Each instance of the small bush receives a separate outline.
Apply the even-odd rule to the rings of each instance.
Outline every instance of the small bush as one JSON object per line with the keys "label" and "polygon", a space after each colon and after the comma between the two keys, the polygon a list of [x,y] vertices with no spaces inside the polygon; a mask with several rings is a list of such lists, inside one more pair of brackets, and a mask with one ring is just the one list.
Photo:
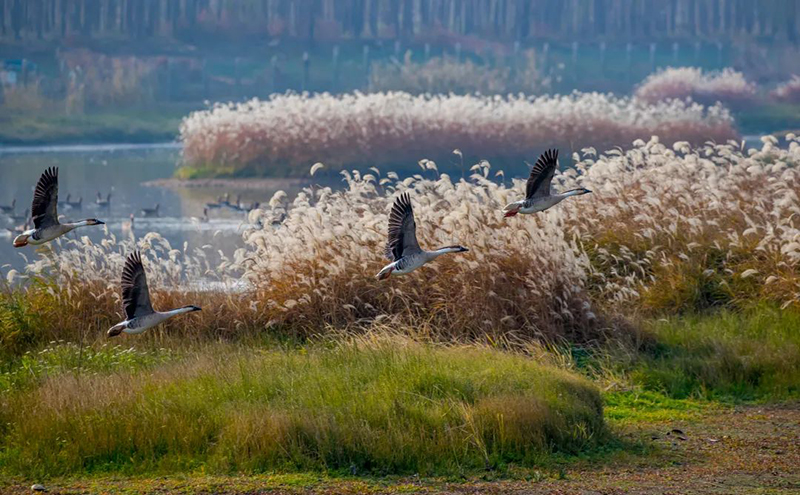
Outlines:
{"label": "small bush", "polygon": [[771,96],[776,100],[783,102],[792,103],[796,104],[800,103],[800,76],[794,74],[791,79],[779,85],[772,91]]}
{"label": "small bush", "polygon": [[678,68],[668,68],[650,75],[639,85],[634,94],[636,98],[652,103],[673,99],[683,100],[689,98],[703,104],[712,104],[719,102],[732,107],[741,107],[752,103],[756,95],[756,88],[754,84],[746,81],[742,73],[727,68],[720,72],[715,72],[704,74],[701,69],[690,67],[680,67]]}

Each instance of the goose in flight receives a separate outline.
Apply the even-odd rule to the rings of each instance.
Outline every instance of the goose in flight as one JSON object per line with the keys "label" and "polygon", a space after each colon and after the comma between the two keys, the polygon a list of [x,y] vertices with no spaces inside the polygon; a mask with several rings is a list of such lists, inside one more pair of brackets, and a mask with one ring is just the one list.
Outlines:
{"label": "goose in flight", "polygon": [[551,184],[558,162],[558,150],[550,149],[540,156],[532,169],[526,185],[526,198],[509,204],[504,207],[505,217],[512,217],[519,213],[530,214],[548,209],[568,197],[592,193],[587,188],[577,188],[561,193],[552,194]]}
{"label": "goose in flight", "polygon": [[383,280],[394,274],[404,274],[409,273],[445,253],[467,252],[467,248],[457,245],[444,247],[433,251],[426,251],[421,249],[416,238],[416,226],[409,194],[405,193],[396,199],[392,208],[389,219],[388,240],[385,249],[385,256],[393,262],[384,267],[375,277],[379,280]]}
{"label": "goose in flight", "polygon": [[140,253],[137,251],[128,255],[123,271],[121,284],[122,288],[122,301],[126,319],[110,328],[107,333],[108,337],[113,337],[119,335],[123,332],[130,334],[140,334],[176,315],[202,310],[196,306],[187,306],[173,310],[164,312],[155,311],[151,304],[145,273]]}
{"label": "goose in flight", "polygon": [[31,208],[31,212],[34,228],[23,232],[14,239],[13,246],[17,248],[29,245],[40,245],[57,238],[79,227],[105,224],[103,222],[94,218],[72,223],[59,223],[57,210],[58,194],[58,167],[51,167],[46,170],[39,179],[35,190]]}

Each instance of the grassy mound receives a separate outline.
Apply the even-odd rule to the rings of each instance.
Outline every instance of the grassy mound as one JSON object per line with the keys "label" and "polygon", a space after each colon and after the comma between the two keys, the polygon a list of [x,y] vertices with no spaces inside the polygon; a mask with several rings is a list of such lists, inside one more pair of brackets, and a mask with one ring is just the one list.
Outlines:
{"label": "grassy mound", "polygon": [[119,368],[109,367],[108,359],[89,358],[82,374],[52,368],[49,376],[5,392],[0,404],[0,471],[10,475],[45,477],[103,472],[130,473],[195,471],[254,472],[306,470],[364,474],[377,473],[455,474],[488,468],[501,469],[510,464],[534,465],[553,452],[576,453],[598,444],[605,438],[600,395],[587,381],[524,356],[475,347],[432,347],[401,339],[384,338],[329,345],[316,344],[300,348],[256,351],[239,347],[216,345],[191,354],[191,358],[143,359],[144,367],[132,367],[129,359],[119,359]]}

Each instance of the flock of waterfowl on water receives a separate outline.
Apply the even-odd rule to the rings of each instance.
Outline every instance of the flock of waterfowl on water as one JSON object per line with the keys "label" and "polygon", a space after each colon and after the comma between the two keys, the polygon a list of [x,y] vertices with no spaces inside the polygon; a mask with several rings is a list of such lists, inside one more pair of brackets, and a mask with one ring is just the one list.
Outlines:
{"label": "flock of waterfowl on water", "polygon": [[[384,253],[391,262],[381,269],[376,278],[381,281],[395,275],[409,273],[444,254],[469,251],[465,247],[458,245],[447,246],[431,251],[421,249],[416,236],[416,225],[410,195],[406,192],[395,199],[389,216],[388,237]],[[123,308],[125,315],[125,320],[113,326],[107,333],[110,338],[121,333],[138,334],[176,315],[201,310],[198,306],[188,306],[164,312],[155,311],[151,303],[141,253],[137,251],[128,255],[123,270],[121,282]],[[60,223],[58,212],[58,167],[50,167],[42,174],[36,186],[30,210],[34,228],[25,227],[13,241],[14,247],[19,248],[29,245],[42,245],[78,228],[105,224],[96,218],[89,218],[81,221]],[[558,165],[558,150],[548,150],[538,158],[527,179],[525,198],[504,206],[504,217],[510,217],[520,214],[530,214],[546,210],[569,197],[591,193],[588,189],[578,188],[559,193],[552,192],[551,183]],[[208,221],[208,209],[227,207],[239,211],[248,211],[258,208],[259,204],[243,205],[238,197],[235,203],[230,202],[228,193],[214,203],[207,203],[202,221]],[[141,210],[144,217],[155,217],[159,215],[159,204]],[[110,204],[111,194],[104,198],[98,193],[96,204],[100,207],[106,207]],[[12,215],[16,204],[15,199],[10,206],[0,206],[0,212]],[[128,229],[133,229],[134,218],[132,214]],[[76,210],[80,210],[81,199],[76,204]],[[65,204],[70,205],[70,195]]]}

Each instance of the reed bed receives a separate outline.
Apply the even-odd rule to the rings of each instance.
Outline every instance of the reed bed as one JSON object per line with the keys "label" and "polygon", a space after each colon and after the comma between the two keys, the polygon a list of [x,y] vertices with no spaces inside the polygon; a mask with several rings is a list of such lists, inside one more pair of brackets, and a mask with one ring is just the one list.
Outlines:
{"label": "reed bed", "polygon": [[[709,144],[693,149],[686,141],[667,146],[658,139],[637,140],[628,151],[612,150],[601,155],[589,147],[573,157],[575,165],[556,174],[554,188],[588,187],[594,194],[568,200],[539,215],[502,219],[502,206],[524,194],[523,179],[508,180],[484,161],[474,166],[470,176],[459,181],[438,172],[436,163],[422,160],[420,173],[404,179],[372,169],[367,173],[343,172],[344,190],[311,186],[290,200],[279,192],[268,205],[251,213],[252,228],[245,232],[245,247],[215,266],[203,250],[174,249],[153,233],[137,243],[145,250],[150,286],[160,307],[198,304],[206,310],[164,325],[162,333],[203,340],[267,333],[305,337],[342,330],[359,332],[379,323],[428,340],[517,343],[537,340],[592,343],[620,333],[612,318],[619,314],[698,311],[715,307],[741,308],[764,302],[787,308],[800,306],[800,227],[798,223],[800,142],[790,133],[786,147],[778,147],[776,138],[766,136],[760,149],[743,150],[740,143]],[[119,281],[124,256],[134,245],[110,238],[100,244],[68,240],[30,265],[26,273],[10,275],[56,280],[55,284],[30,285],[23,304],[39,304],[49,323],[30,326],[75,337],[76,322],[89,322],[98,338],[118,315]],[[421,246],[431,248],[459,243],[471,249],[468,253],[448,255],[410,275],[379,282],[373,277],[386,262],[382,256],[390,207],[395,197],[406,190],[412,195]],[[268,220],[284,209],[289,212],[284,222],[275,229]],[[186,282],[210,279],[219,285],[186,286]]]}
{"label": "reed bed", "polygon": [[794,74],[791,79],[785,82],[780,84],[771,92],[771,96],[777,101],[796,104],[800,103],[800,76]]}
{"label": "reed bed", "polygon": [[691,99],[702,104],[712,104],[719,102],[731,107],[741,107],[752,103],[756,97],[756,85],[747,81],[742,73],[729,68],[716,72],[704,73],[701,68],[687,67],[670,67],[650,75],[639,85],[634,94],[635,98],[652,103],[673,99]]}
{"label": "reed bed", "polygon": [[685,140],[699,144],[709,139],[721,142],[736,136],[729,113],[720,106],[709,107],[678,101],[644,104],[637,100],[593,93],[549,96],[412,95],[400,92],[334,95],[283,94],[263,101],[256,99],[243,103],[218,104],[208,110],[193,113],[182,122],[180,134],[183,145],[184,174],[241,176],[283,173],[302,176],[315,161],[324,160],[329,167],[407,166],[423,156],[445,164],[452,149],[460,148],[465,156],[497,161],[520,160],[548,146],[574,147],[576,143],[601,147],[625,146],[638,137],[657,135],[666,143]]}

